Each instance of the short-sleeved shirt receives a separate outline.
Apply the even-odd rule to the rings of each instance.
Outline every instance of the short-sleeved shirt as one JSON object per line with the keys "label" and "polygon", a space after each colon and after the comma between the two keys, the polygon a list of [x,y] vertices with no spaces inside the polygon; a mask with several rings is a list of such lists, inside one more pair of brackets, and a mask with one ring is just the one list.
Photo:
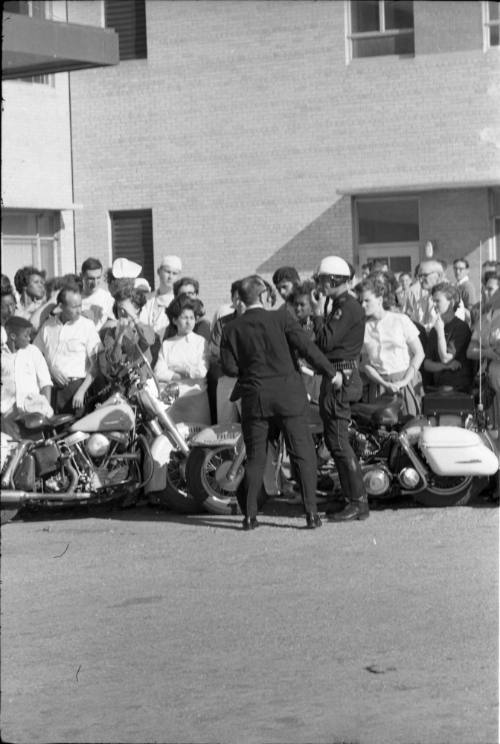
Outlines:
{"label": "short-sleeved shirt", "polygon": [[108,319],[113,318],[113,310],[114,300],[110,292],[102,288],[97,288],[90,296],[82,296],[82,315],[93,321],[98,331],[100,330]]}
{"label": "short-sleeved shirt", "polygon": [[[457,370],[447,369],[433,373],[435,386],[450,386],[459,391],[469,392],[472,384],[473,370],[471,361],[467,358],[466,354],[471,338],[471,332],[467,323],[454,316],[444,327],[445,337],[448,351],[453,354],[455,359],[461,363],[461,368]],[[429,333],[426,354],[426,358],[435,362],[439,362],[437,331],[433,327]]]}
{"label": "short-sleeved shirt", "polygon": [[44,356],[51,372],[55,370],[61,372],[68,378],[83,379],[96,359],[101,345],[100,339],[94,323],[81,315],[76,321],[63,323],[58,315],[48,319],[35,338],[34,343],[40,350]]}
{"label": "short-sleeved shirt", "polygon": [[40,350],[31,344],[24,348],[13,352],[6,346],[2,347],[1,364],[1,412],[6,414],[16,406],[22,411],[26,398],[30,395],[39,394],[44,387],[52,386],[52,382],[47,364]]}
{"label": "short-sleeved shirt", "polygon": [[166,309],[174,298],[173,293],[163,294],[156,292],[153,297],[149,298],[140,313],[140,321],[145,324],[151,326],[159,336],[161,341],[164,338],[166,329],[169,325],[169,319],[166,313]]}
{"label": "short-sleeved shirt", "polygon": [[408,343],[419,339],[419,332],[415,324],[403,313],[388,311],[380,320],[370,319],[366,321],[364,340],[362,351],[363,361],[371,366],[380,374],[391,374],[404,372],[408,369],[411,359]]}
{"label": "short-sleeved shirt", "polygon": [[206,390],[206,377],[208,369],[208,345],[206,340],[200,335],[191,332],[184,336],[175,336],[164,341],[155,368],[155,372],[160,382],[168,382],[172,380],[173,372],[170,365],[185,365],[189,371],[189,377],[177,381],[180,396]]}

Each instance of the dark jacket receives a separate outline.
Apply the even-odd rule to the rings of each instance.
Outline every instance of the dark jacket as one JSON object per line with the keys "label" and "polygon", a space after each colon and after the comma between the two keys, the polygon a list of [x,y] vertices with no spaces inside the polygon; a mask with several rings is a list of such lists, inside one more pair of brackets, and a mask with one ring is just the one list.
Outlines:
{"label": "dark jacket", "polygon": [[329,377],[335,376],[335,370],[297,322],[288,312],[270,311],[257,307],[248,310],[241,316],[226,324],[223,330],[221,345],[221,361],[223,370],[226,375],[238,377],[238,391],[241,396],[244,416],[259,416],[266,417],[275,415],[290,416],[301,414],[307,405],[307,397],[302,377],[294,358],[293,351],[297,351],[301,357],[306,359],[315,370]]}
{"label": "dark jacket", "polygon": [[328,310],[325,318],[315,317],[313,321],[317,345],[330,361],[339,361],[358,360],[364,340],[365,322],[365,315],[362,307],[358,301],[346,291],[334,300]]}

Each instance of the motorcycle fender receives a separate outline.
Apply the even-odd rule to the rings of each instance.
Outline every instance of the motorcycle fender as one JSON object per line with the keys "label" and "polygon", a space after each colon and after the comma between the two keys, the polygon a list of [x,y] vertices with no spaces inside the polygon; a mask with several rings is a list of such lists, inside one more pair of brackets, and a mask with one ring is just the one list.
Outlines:
{"label": "motorcycle fender", "polygon": [[231,424],[221,424],[207,427],[193,436],[190,441],[190,446],[195,447],[214,447],[225,446],[230,447],[236,445],[241,435],[241,425],[237,423]]}
{"label": "motorcycle fender", "polygon": [[158,491],[163,491],[167,485],[167,467],[172,451],[176,448],[165,434],[161,434],[155,439],[150,447],[151,454],[153,462],[153,474],[150,480],[144,488],[146,494]]}
{"label": "motorcycle fender", "polygon": [[458,427],[441,426],[423,428],[420,438],[420,448],[429,466],[436,475],[443,476],[490,476],[496,474],[499,468],[499,459],[497,454],[487,447],[477,433]]}

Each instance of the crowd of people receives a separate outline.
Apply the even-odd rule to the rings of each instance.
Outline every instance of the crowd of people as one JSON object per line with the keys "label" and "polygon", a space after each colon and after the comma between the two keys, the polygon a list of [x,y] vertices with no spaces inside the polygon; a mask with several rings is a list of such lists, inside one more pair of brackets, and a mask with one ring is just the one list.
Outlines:
{"label": "crowd of people", "polygon": [[[500,428],[500,262],[484,262],[479,296],[469,276],[467,259],[458,257],[453,264],[455,282],[446,280],[446,263],[433,258],[420,262],[413,277],[404,271],[397,278],[381,260],[363,266],[358,279],[351,264],[336,255],[323,259],[316,275],[304,281],[294,267],[284,266],[275,271],[272,284],[255,275],[232,282],[227,303],[221,304],[210,323],[206,317],[198,279],[182,275],[182,260],[169,254],[161,259],[157,269],[158,285],[154,292],[141,274],[141,266],[124,258],[117,258],[105,274],[101,261],[90,257],[83,262],[80,273],[45,279],[44,272],[30,265],[19,269],[13,278],[1,275],[1,404],[2,426],[12,426],[23,412],[82,414],[123,361],[144,355],[150,363],[159,386],[176,381],[180,393],[170,412],[174,419],[206,424],[242,421],[243,429],[252,418],[250,399],[237,393],[247,376],[238,354],[242,354],[247,365],[260,354],[259,345],[251,340],[268,331],[277,349],[284,334],[310,400],[319,403],[328,443],[347,493],[358,493],[360,501],[351,512],[359,519],[368,514],[359,473],[350,461],[347,432],[351,401],[361,399],[370,402],[384,394],[399,395],[406,413],[418,415],[424,392],[443,386],[471,394],[478,379],[489,394],[486,402],[491,429]],[[254,307],[280,314],[284,327],[257,331],[248,319]],[[228,342],[243,314],[247,314],[245,338],[230,356]],[[327,383],[342,389],[342,396],[328,399]],[[305,466],[298,453],[294,453],[299,481]],[[293,335],[288,324],[300,329],[300,338]],[[307,472],[302,479],[307,499]],[[288,436],[300,430],[294,422]],[[269,366],[270,349],[265,350]],[[277,297],[284,301],[276,308]],[[314,525],[315,513],[308,520]]]}

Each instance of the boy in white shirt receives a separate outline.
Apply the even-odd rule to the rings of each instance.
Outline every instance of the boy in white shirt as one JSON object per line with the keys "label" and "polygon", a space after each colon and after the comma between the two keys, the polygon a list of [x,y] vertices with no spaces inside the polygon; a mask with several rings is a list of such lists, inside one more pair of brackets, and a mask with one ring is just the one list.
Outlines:
{"label": "boy in white shirt", "polygon": [[30,322],[23,317],[12,316],[5,322],[5,329],[7,336],[7,344],[2,348],[1,367],[1,408],[2,418],[15,419],[19,413],[39,411],[48,416],[54,415],[50,404],[52,389],[52,382],[48,366],[40,350],[29,342],[33,328]]}

